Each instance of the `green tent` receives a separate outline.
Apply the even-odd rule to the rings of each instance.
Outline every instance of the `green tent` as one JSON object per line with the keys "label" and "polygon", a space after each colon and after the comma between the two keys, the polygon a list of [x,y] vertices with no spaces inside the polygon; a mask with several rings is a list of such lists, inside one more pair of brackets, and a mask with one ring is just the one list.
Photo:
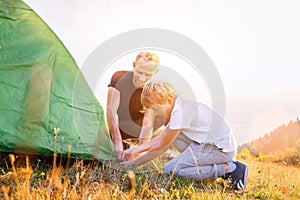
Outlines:
{"label": "green tent", "polygon": [[111,141],[105,122],[104,114],[101,107],[72,57],[58,38],[36,13],[21,0],[0,0],[0,152],[9,152],[51,156],[54,152],[54,128],[61,128],[56,138],[56,154],[68,155],[69,145],[71,148],[71,156],[75,158],[109,160],[115,158]]}

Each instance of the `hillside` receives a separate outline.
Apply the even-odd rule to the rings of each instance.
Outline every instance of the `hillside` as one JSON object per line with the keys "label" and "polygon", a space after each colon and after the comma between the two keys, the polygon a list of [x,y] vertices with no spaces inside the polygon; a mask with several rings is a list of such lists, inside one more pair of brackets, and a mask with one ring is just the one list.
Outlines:
{"label": "hillside", "polygon": [[297,145],[297,140],[299,145],[300,143],[300,121],[298,118],[294,121],[292,120],[286,125],[282,125],[277,128],[271,132],[265,135],[264,136],[245,144],[240,147],[239,148],[240,151],[243,147],[247,147],[252,153],[256,154],[261,153],[265,155],[269,154],[273,155],[287,148],[295,149]]}

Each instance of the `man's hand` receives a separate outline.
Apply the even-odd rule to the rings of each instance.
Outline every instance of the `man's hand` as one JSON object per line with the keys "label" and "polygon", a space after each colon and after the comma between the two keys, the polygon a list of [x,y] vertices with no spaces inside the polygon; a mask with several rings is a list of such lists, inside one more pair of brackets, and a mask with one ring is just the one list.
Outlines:
{"label": "man's hand", "polygon": [[124,153],[123,147],[117,147],[116,145],[115,149],[115,153],[118,159],[118,160],[122,160],[122,156]]}

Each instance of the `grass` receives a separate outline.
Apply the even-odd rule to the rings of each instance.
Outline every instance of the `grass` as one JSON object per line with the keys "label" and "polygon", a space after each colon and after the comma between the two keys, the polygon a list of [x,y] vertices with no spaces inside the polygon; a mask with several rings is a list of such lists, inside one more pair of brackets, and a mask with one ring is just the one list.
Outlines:
{"label": "grass", "polygon": [[142,173],[136,169],[134,171],[124,171],[120,170],[111,163],[105,164],[95,161],[69,160],[61,160],[56,163],[56,158],[49,162],[49,159],[43,159],[36,157],[7,155],[5,158],[1,154],[0,167],[0,184],[1,186],[0,199],[68,199],[72,200],[83,199],[173,199],[300,199],[300,169],[296,167],[280,164],[261,162],[254,160],[241,160],[249,164],[249,173],[247,187],[244,191],[233,191],[222,178],[215,181],[208,181],[198,182],[174,176],[162,174],[162,170],[146,170]]}

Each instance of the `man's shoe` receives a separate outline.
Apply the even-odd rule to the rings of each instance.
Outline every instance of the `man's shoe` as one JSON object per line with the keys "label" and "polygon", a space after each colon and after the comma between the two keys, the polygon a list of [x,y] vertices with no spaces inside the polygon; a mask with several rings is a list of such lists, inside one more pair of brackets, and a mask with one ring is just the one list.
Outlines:
{"label": "man's shoe", "polygon": [[247,179],[248,175],[248,165],[244,163],[237,161],[234,162],[235,166],[236,164],[236,168],[233,172],[225,174],[224,178],[228,183],[232,184],[233,189],[238,190],[242,190],[246,188]]}

